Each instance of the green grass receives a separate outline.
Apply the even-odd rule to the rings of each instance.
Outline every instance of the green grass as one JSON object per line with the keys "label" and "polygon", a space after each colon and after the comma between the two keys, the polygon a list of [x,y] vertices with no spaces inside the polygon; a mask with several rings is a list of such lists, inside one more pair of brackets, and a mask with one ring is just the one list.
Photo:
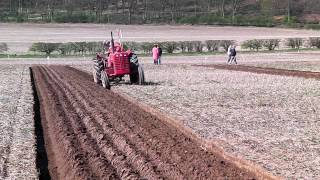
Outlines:
{"label": "green grass", "polygon": [[[238,51],[238,53],[245,54],[265,53],[270,53],[289,52],[308,52],[308,51],[312,52],[319,51],[320,53],[320,49],[312,48],[303,48],[299,49],[287,49],[268,51],[270,50],[252,51]],[[215,51],[213,52],[187,52],[181,53],[183,52],[175,53],[163,53],[163,56],[199,56],[218,55],[222,55],[227,53],[223,51]],[[47,56],[48,55],[37,54],[0,54],[0,59],[7,59],[9,55],[9,58],[46,58]],[[50,55],[50,58],[60,58],[83,57],[83,55],[63,55],[53,54],[55,55]],[[140,53],[137,54],[141,57],[148,57],[152,54]],[[88,58],[93,57],[96,55],[94,54],[85,54],[84,57]]]}

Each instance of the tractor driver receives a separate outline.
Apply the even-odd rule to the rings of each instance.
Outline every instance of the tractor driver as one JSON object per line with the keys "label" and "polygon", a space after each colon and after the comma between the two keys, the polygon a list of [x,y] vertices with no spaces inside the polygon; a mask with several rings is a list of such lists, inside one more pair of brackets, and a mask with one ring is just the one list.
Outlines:
{"label": "tractor driver", "polygon": [[[112,53],[118,53],[123,51],[123,49],[120,43],[118,42],[117,41],[114,45],[114,49],[111,48],[113,47],[109,47],[107,55],[108,55],[109,58],[109,54]],[[111,58],[107,63],[108,67],[111,67],[113,63]]]}
{"label": "tractor driver", "polygon": [[109,47],[105,50],[109,49],[108,50],[107,52],[110,53],[115,52],[119,52],[123,51],[123,48],[122,48],[120,43],[116,42],[114,46],[114,50],[111,49],[113,48],[109,45],[110,46],[106,46],[104,47]]}
{"label": "tractor driver", "polygon": [[121,52],[123,50],[120,43],[118,42],[116,42],[115,45],[115,52]]}
{"label": "tractor driver", "polygon": [[109,50],[110,46],[110,41],[104,41],[103,43],[103,47],[106,52]]}

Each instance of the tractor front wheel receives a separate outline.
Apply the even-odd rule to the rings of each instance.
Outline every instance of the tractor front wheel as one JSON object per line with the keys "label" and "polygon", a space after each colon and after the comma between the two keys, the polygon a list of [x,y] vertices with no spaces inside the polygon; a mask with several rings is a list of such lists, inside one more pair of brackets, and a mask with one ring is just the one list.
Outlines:
{"label": "tractor front wheel", "polygon": [[105,88],[110,90],[111,87],[109,79],[105,71],[102,71],[101,74],[101,78],[102,86]]}

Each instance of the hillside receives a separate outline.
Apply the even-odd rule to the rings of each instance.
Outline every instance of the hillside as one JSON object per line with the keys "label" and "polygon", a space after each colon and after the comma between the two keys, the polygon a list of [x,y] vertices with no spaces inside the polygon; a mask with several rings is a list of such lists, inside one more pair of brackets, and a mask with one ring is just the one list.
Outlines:
{"label": "hillside", "polygon": [[140,24],[151,23],[172,23],[195,24],[221,24],[244,25],[269,26],[297,23],[307,23],[318,24],[320,20],[320,5],[317,0],[288,0],[284,1],[272,0],[178,0],[174,1],[170,0],[19,0],[15,1],[11,0],[2,0],[0,3],[0,21],[5,22],[10,22],[14,21],[19,22],[56,22],[60,23],[67,22],[80,22],[85,23],[89,22],[100,23]]}

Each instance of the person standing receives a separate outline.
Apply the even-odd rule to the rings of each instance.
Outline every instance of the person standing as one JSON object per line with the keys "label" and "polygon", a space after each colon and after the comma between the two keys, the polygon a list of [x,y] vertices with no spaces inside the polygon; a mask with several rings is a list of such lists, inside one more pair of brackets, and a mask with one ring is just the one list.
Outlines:
{"label": "person standing", "polygon": [[230,64],[231,58],[231,51],[232,47],[233,46],[229,45],[227,52],[228,57],[227,64]]}
{"label": "person standing", "polygon": [[230,63],[231,65],[233,61],[236,65],[237,64],[237,60],[236,55],[237,54],[236,50],[236,46],[234,45],[230,50],[230,54],[231,58]]}
{"label": "person standing", "polygon": [[156,64],[154,65],[158,64],[159,52],[158,46],[159,45],[155,44],[152,50],[154,64]]}
{"label": "person standing", "polygon": [[159,44],[158,46],[158,54],[159,58],[158,56],[158,61],[157,62],[159,66],[161,63],[162,49]]}

